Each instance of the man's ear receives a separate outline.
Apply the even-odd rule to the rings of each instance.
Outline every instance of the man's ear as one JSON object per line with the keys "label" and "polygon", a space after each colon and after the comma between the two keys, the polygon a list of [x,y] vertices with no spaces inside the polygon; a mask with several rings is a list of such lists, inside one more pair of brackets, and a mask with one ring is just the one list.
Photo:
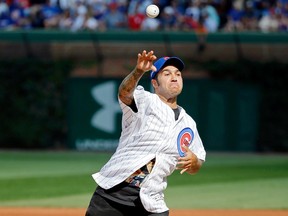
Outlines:
{"label": "man's ear", "polygon": [[156,79],[152,79],[151,82],[152,85],[154,89],[157,87],[158,87],[158,83]]}

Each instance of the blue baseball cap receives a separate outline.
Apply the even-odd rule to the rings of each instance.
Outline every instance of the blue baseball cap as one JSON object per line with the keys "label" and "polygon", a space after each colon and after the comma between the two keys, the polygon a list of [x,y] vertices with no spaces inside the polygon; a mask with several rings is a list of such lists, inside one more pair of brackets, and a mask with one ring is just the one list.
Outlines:
{"label": "blue baseball cap", "polygon": [[154,61],[154,66],[155,66],[157,70],[155,71],[151,71],[150,76],[151,79],[154,79],[158,72],[165,67],[169,65],[176,66],[174,67],[178,68],[180,72],[181,71],[183,70],[185,66],[183,62],[180,58],[176,57],[161,57],[163,58],[159,58],[155,63]]}

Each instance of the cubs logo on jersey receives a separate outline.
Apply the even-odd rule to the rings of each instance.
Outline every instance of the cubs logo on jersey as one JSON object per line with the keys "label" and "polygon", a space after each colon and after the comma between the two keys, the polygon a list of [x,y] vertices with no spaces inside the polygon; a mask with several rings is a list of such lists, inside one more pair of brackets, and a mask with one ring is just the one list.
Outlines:
{"label": "cubs logo on jersey", "polygon": [[183,145],[189,147],[193,140],[194,136],[194,134],[191,128],[187,127],[182,130],[181,131],[178,135],[177,140],[177,144],[178,152],[181,157],[184,157],[185,155],[185,148],[184,150]]}

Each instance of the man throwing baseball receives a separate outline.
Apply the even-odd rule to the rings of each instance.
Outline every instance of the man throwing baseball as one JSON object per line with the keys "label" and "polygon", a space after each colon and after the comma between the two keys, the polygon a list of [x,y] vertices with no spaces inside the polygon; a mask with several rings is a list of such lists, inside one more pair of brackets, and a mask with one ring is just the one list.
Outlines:
{"label": "man throwing baseball", "polygon": [[[197,173],[205,159],[206,153],[199,135],[194,121],[177,102],[177,96],[181,93],[183,86],[183,82],[181,72],[184,68],[184,64],[182,60],[177,57],[164,57],[157,59],[153,51],[148,52],[144,51],[138,54],[137,63],[135,69],[120,83],[118,96],[120,105],[123,113],[122,120],[122,131],[118,146],[115,152],[107,163],[102,167],[100,171],[92,175],[98,186],[92,197],[86,212],[86,216],[149,216],[155,215],[160,216],[169,216],[169,209],[165,202],[163,193],[167,186],[167,177],[172,174],[174,170],[180,170],[181,174],[185,172],[192,174]],[[151,83],[154,89],[155,93],[148,92],[143,87],[138,85],[138,81],[140,80],[144,73],[150,71]]]}

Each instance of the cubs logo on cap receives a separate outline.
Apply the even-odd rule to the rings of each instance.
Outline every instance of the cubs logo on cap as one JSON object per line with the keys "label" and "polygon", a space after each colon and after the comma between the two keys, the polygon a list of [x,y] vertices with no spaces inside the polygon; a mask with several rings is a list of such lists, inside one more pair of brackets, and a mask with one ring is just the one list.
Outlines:
{"label": "cubs logo on cap", "polygon": [[176,57],[166,57],[168,56],[160,58],[155,62],[154,61],[154,66],[155,66],[157,70],[155,71],[151,71],[150,76],[151,79],[154,79],[157,73],[166,66],[170,65],[174,66],[180,70],[178,71],[182,71],[183,70],[185,66],[183,62],[180,58]]}
{"label": "cubs logo on cap", "polygon": [[194,136],[194,134],[191,128],[187,127],[188,128],[184,128],[178,135],[177,140],[177,144],[178,152],[181,157],[184,157],[185,155],[185,149],[183,147],[184,144],[185,146],[189,147],[193,140]]}

